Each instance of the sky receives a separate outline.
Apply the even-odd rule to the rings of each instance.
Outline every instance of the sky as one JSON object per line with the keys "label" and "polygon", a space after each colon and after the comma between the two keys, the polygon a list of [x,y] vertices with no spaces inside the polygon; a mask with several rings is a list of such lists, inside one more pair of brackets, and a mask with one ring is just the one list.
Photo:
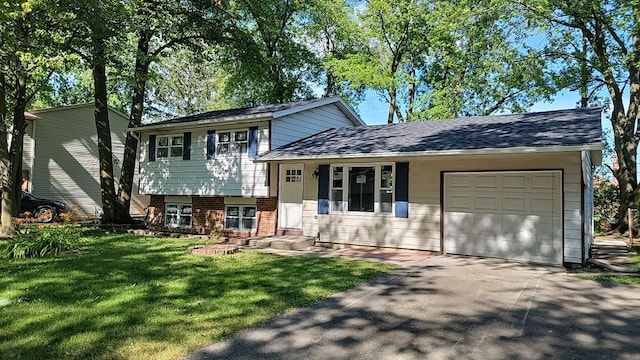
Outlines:
{"label": "sky", "polygon": [[[389,105],[378,97],[373,91],[368,91],[364,100],[356,109],[358,113],[364,122],[369,125],[374,125],[385,124],[387,121],[388,111]],[[565,91],[556,95],[552,102],[540,102],[535,104],[528,112],[534,112],[570,109],[575,108],[580,98],[579,92],[571,92]]]}

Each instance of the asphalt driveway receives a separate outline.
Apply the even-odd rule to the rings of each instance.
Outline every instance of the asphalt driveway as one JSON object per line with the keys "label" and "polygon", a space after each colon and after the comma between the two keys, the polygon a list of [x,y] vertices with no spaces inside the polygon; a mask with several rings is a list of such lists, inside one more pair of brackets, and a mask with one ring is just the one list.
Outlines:
{"label": "asphalt driveway", "polygon": [[189,359],[508,359],[640,359],[640,287],[604,284],[573,278],[561,268],[529,265],[498,260],[457,257],[434,257],[378,278],[371,282],[311,306],[291,312],[257,327],[242,331],[228,341],[217,343],[189,356]]}

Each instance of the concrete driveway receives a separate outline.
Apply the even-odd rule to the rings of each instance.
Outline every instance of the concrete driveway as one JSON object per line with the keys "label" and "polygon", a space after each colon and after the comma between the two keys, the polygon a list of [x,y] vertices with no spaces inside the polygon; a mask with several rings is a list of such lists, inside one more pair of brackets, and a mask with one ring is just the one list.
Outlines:
{"label": "concrete driveway", "polygon": [[441,256],[422,261],[311,306],[291,312],[257,327],[242,331],[228,341],[217,343],[189,356],[189,359],[507,359],[640,359],[640,287],[607,285],[571,277],[562,268],[529,265],[499,260]]}

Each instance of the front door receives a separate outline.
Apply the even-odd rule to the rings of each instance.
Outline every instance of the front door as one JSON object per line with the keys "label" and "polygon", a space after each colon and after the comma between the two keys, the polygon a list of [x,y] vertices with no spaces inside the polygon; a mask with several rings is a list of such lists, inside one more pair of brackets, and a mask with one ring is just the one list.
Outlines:
{"label": "front door", "polygon": [[279,229],[302,229],[302,207],[303,185],[303,165],[280,165],[279,217]]}

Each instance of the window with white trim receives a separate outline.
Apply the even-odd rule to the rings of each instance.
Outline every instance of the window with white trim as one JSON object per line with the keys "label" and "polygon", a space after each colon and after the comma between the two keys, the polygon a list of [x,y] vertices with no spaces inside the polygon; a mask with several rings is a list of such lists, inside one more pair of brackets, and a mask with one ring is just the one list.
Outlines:
{"label": "window with white trim", "polygon": [[256,212],[256,205],[227,205],[225,213],[225,230],[250,231],[257,229]]}
{"label": "window with white trim", "polygon": [[246,154],[248,147],[248,130],[237,130],[235,131],[226,131],[217,133],[218,138],[216,152],[217,155],[225,155]]}
{"label": "window with white trim", "polygon": [[331,212],[352,212],[363,213],[388,214],[393,213],[394,193],[394,164],[354,164],[349,166],[343,165],[333,165],[331,168],[330,191],[330,196]]}
{"label": "window with white trim", "polygon": [[333,167],[332,177],[331,200],[331,211],[340,212],[344,211],[343,202],[343,166]]}
{"label": "window with white trim", "polygon": [[192,204],[167,203],[165,206],[165,226],[175,228],[190,228],[192,221]]}
{"label": "window with white trim", "polygon": [[158,135],[156,139],[156,158],[178,158],[182,159],[183,155],[183,142],[184,140],[183,135]]}

